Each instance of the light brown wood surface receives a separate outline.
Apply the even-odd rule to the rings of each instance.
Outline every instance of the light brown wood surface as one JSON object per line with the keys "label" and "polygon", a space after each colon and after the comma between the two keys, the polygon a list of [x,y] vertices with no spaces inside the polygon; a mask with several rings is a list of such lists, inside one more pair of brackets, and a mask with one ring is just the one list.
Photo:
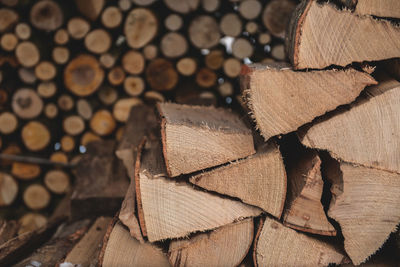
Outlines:
{"label": "light brown wood surface", "polygon": [[253,255],[256,266],[326,266],[331,263],[340,264],[345,258],[344,254],[339,251],[331,245],[327,243],[298,232],[290,228],[286,227],[274,219],[267,217],[264,222],[260,222],[260,227],[256,236]]}
{"label": "light brown wood surface", "polygon": [[197,9],[200,2],[200,0],[163,0],[166,6],[173,11],[184,14],[186,14]]}
{"label": "light brown wood surface", "polygon": [[36,65],[39,62],[40,58],[40,53],[36,45],[29,41],[23,41],[25,42],[20,42],[17,46],[15,50],[15,54],[18,61],[22,66],[27,67],[32,67]]}
{"label": "light brown wood surface", "polygon": [[13,162],[12,165],[11,170],[11,174],[17,178],[23,180],[31,180],[37,177],[41,174],[41,169],[39,165],[31,163],[17,162]]}
{"label": "light brown wood surface", "polygon": [[281,154],[276,145],[271,145],[256,154],[245,159],[234,162],[228,165],[211,170],[191,177],[190,182],[207,190],[217,192],[221,194],[237,198],[248,204],[259,207],[277,218],[281,216],[286,196],[286,173]]}
{"label": "light brown wood surface", "polygon": [[50,142],[51,135],[47,127],[41,123],[37,121],[29,121],[22,129],[21,134],[22,140],[27,149],[31,151],[38,151],[44,149]]}
{"label": "light brown wood surface", "polygon": [[61,170],[49,170],[44,177],[44,182],[47,188],[52,192],[56,194],[62,194],[67,192],[70,188],[70,179],[69,175],[65,172]]}
{"label": "light brown wood surface", "polygon": [[54,62],[61,65],[67,63],[67,62],[69,59],[70,55],[70,51],[65,47],[55,47],[52,52],[52,58]]}
{"label": "light brown wood surface", "polygon": [[164,103],[157,106],[162,118],[162,123],[161,128],[164,158],[167,168],[168,175],[172,177],[182,174],[189,173],[222,164],[230,161],[248,156],[255,153],[253,139],[251,132],[239,118],[236,114],[232,113],[227,110],[211,107],[191,106],[168,103]]}
{"label": "light brown wood surface", "polygon": [[239,35],[241,33],[242,29],[242,22],[240,18],[237,14],[233,13],[230,13],[226,14],[221,18],[219,26],[221,31],[227,36],[235,37]]}
{"label": "light brown wood surface", "polygon": [[13,96],[11,105],[14,113],[19,117],[23,119],[32,119],[38,116],[42,112],[43,106],[43,101],[33,89],[27,88],[21,88],[16,91]]}
{"label": "light brown wood surface", "polygon": [[113,109],[113,115],[116,120],[122,122],[126,122],[128,119],[130,112],[131,108],[137,105],[143,104],[142,100],[136,97],[132,97],[130,98],[123,98],[117,101],[114,106]]}
{"label": "light brown wood surface", "polygon": [[18,184],[11,175],[1,172],[0,175],[0,206],[7,206],[13,203],[13,202],[16,198],[18,194]]}
{"label": "light brown wood surface", "polygon": [[18,14],[13,9],[5,8],[0,8],[0,18],[1,16],[0,25],[0,32],[3,32],[7,30],[17,23],[19,18]]}
{"label": "light brown wood surface", "polygon": [[50,194],[45,187],[39,184],[33,184],[28,186],[25,190],[23,194],[23,198],[25,205],[29,208],[33,210],[39,210],[44,208],[48,206],[50,202],[51,195]]}
{"label": "light brown wood surface", "polygon": [[202,49],[207,49],[217,45],[219,41],[221,36],[220,34],[218,25],[214,17],[203,15],[194,18],[191,22],[189,26],[189,36],[190,40],[195,47]]}
{"label": "light brown wood surface", "polygon": [[74,39],[81,39],[85,37],[89,31],[91,26],[90,25],[86,20],[80,17],[74,17],[70,19],[67,24],[67,30],[70,36]]}
{"label": "light brown wood surface", "polygon": [[184,237],[193,232],[209,230],[225,225],[244,218],[256,216],[261,213],[261,209],[246,205],[241,202],[219,197],[199,190],[194,189],[191,185],[184,182],[176,182],[166,177],[166,172],[162,160],[162,152],[158,140],[148,143],[149,149],[142,152],[141,160],[136,162],[136,168],[137,172],[135,177],[138,206],[139,219],[143,235],[147,236],[148,240],[152,242],[169,238],[173,238]]}
{"label": "light brown wood surface", "polygon": [[108,110],[102,109],[103,110],[98,110],[93,116],[90,121],[90,128],[97,134],[101,136],[106,135],[108,135],[112,133],[116,127],[116,123],[115,120],[112,115]]}
{"label": "light brown wood surface", "polygon": [[112,39],[111,36],[106,30],[102,29],[95,29],[87,34],[84,40],[85,48],[86,46],[87,50],[93,53],[97,54],[101,54],[107,52],[110,48],[112,43]]}
{"label": "light brown wood surface", "polygon": [[104,0],[87,0],[83,1],[79,0],[74,1],[80,13],[87,17],[89,19],[93,21],[95,21],[100,14],[104,6],[105,2]]}
{"label": "light brown wood surface", "polygon": [[125,21],[124,32],[129,46],[135,49],[141,48],[150,42],[154,38],[156,34],[158,29],[157,20],[156,16],[149,10],[144,8],[136,8],[131,11],[127,16]]}
{"label": "light brown wood surface", "polygon": [[183,56],[187,51],[188,49],[188,44],[186,39],[182,34],[174,32],[169,32],[162,37],[160,45],[160,49],[164,55],[165,56],[169,58],[175,58]]}
{"label": "light brown wood surface", "polygon": [[169,250],[168,254],[171,265],[176,267],[185,266],[220,266],[233,267],[239,265],[245,257],[249,250],[253,240],[253,235],[254,227],[253,220],[250,218],[239,222],[221,227],[208,233],[201,233],[187,239],[172,241],[169,246]]}
{"label": "light brown wood surface", "polygon": [[57,2],[53,1],[45,0],[37,1],[33,6],[30,11],[30,21],[32,25],[40,30],[50,31],[54,31],[62,25],[63,21],[63,13],[60,7]]}
{"label": "light brown wood surface", "polygon": [[338,106],[352,102],[368,84],[376,84],[375,80],[367,74],[353,69],[320,71],[298,72],[292,70],[288,68],[278,68],[268,65],[260,65],[256,64],[244,68],[242,79],[242,88],[249,107],[261,133],[266,140],[273,136],[280,134],[285,134],[294,131],[299,127],[304,124],[311,121],[316,117],[322,115]]}
{"label": "light brown wood surface", "polygon": [[136,75],[142,73],[145,67],[145,60],[143,56],[140,52],[134,50],[130,50],[123,55],[121,63],[125,71],[131,74],[135,74]]}
{"label": "light brown wood surface", "polygon": [[12,113],[7,111],[0,114],[0,133],[7,135],[13,133],[16,129],[18,125],[18,120],[16,116]]}
{"label": "light brown wood surface", "polygon": [[175,87],[178,82],[179,76],[172,63],[164,58],[158,58],[151,61],[148,65],[146,69],[146,78],[149,85],[154,89],[158,91],[166,91],[171,90]]}
{"label": "light brown wood surface", "polygon": [[395,0],[358,0],[357,3],[354,13],[361,15],[372,15],[376,16],[381,17],[400,18],[400,2]]}
{"label": "light brown wood surface", "polygon": [[289,23],[291,15],[294,10],[296,6],[296,2],[292,0],[273,0],[268,3],[265,8],[262,15],[262,20],[264,25],[268,30],[271,34],[277,37],[284,38],[288,22]]}

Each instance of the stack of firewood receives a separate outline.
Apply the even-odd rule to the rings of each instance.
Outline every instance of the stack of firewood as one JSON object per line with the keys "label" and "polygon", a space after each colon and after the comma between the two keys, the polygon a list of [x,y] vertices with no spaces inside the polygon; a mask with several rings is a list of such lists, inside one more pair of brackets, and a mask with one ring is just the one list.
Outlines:
{"label": "stack of firewood", "polygon": [[30,224],[43,225],[56,204],[71,188],[73,181],[71,173],[66,167],[74,166],[79,159],[79,154],[85,152],[89,142],[102,139],[121,139],[131,107],[145,102],[150,103],[172,100],[181,103],[202,103],[234,106],[239,88],[238,78],[243,62],[269,62],[286,60],[283,46],[286,24],[298,1],[288,0],[230,2],[199,0],[184,1],[126,0],[113,1],[95,0],[69,2],[53,0],[30,1],[18,0],[0,0],[0,155],[2,188],[7,188],[7,193],[0,192],[0,206],[10,208],[1,210],[5,217],[19,219],[21,224]]}

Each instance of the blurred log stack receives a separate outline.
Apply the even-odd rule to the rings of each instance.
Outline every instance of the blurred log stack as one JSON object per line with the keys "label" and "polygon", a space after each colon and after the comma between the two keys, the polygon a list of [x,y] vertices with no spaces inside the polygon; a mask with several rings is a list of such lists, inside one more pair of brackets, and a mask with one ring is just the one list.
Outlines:
{"label": "blurred log stack", "polygon": [[[149,104],[171,100],[181,103],[236,106],[239,89],[238,78],[243,62],[269,62],[286,60],[283,48],[284,28],[297,2],[292,0],[264,2],[257,0],[223,2],[202,0],[181,1],[129,0],[110,1],[98,0],[68,2],[52,0],[31,1],[17,0],[0,0],[0,141],[2,189],[0,194],[3,217],[25,220],[23,215],[35,216],[44,222],[64,194],[71,191],[72,175],[68,168],[76,163],[89,142],[102,139],[121,139],[131,107],[145,102]],[[58,164],[42,164],[44,159]]]}

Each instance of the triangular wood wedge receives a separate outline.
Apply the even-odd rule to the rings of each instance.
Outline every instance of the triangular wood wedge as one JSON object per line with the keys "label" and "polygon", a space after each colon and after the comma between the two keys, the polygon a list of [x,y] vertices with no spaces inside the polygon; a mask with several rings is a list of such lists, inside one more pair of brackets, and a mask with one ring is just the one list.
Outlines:
{"label": "triangular wood wedge", "polygon": [[400,221],[400,174],[354,165],[343,162],[339,163],[331,159],[327,165],[326,173],[328,179],[332,180],[332,187],[331,189],[333,196],[329,210],[327,215],[334,219],[340,224],[344,239],[344,246],[347,253],[355,265],[362,263],[372,254],[380,248],[392,232],[396,231],[396,226]]}
{"label": "triangular wood wedge", "polygon": [[[301,138],[302,143],[309,147],[328,150],[335,158],[339,158],[347,162],[356,163],[361,165],[368,166],[400,173],[400,155],[399,151],[400,143],[400,83],[393,80],[367,89],[367,94],[376,95],[368,100],[361,99],[349,110],[338,114],[311,127]],[[387,89],[393,86],[394,84],[395,88]],[[384,86],[388,84],[391,86]]]}
{"label": "triangular wood wedge", "polygon": [[279,148],[274,144],[247,158],[194,176],[190,178],[190,182],[205,189],[238,198],[245,203],[260,207],[267,212],[277,218],[281,216],[283,209],[286,196],[286,173],[285,168]]}
{"label": "triangular wood wedge", "polygon": [[367,85],[376,84],[376,82],[369,74],[351,68],[343,70],[335,70],[300,72],[296,72],[289,68],[276,67],[271,65],[252,64],[248,66],[244,66],[242,70],[242,87],[247,104],[256,123],[263,137],[267,140],[271,137],[280,134],[285,134],[296,130],[302,125],[312,121],[315,117],[320,116],[340,105],[347,104],[353,101]]}
{"label": "triangular wood wedge", "polygon": [[177,182],[166,177],[165,166],[162,161],[162,151],[158,142],[150,142],[145,146],[149,148],[142,152],[142,156],[141,161],[137,161],[136,192],[138,205],[139,219],[143,235],[147,236],[149,241],[152,242],[169,238],[177,238],[186,236],[193,232],[209,230],[225,225],[244,218],[256,216],[262,213],[260,209],[244,204],[238,201],[227,199],[201,191],[194,189],[193,186],[185,182]]}
{"label": "triangular wood wedge", "polygon": [[169,248],[169,260],[172,266],[178,267],[182,266],[226,266],[226,267],[239,265],[247,254],[253,241],[254,224],[252,219],[246,219],[242,221],[221,227],[209,233],[201,233],[189,239],[181,240],[171,241]]}
{"label": "triangular wood wedge", "polygon": [[320,4],[315,0],[304,0],[293,12],[286,40],[286,44],[288,55],[295,69],[301,69],[308,68],[321,69],[331,65],[345,66],[353,62],[376,61],[400,56],[398,45],[400,41],[400,27],[393,24],[389,21],[375,19],[370,16],[359,16],[353,13],[349,10],[339,10],[333,5],[329,3]]}
{"label": "triangular wood wedge", "polygon": [[113,227],[105,246],[104,255],[102,261],[101,266],[108,267],[133,266],[166,267],[170,266],[167,256],[157,247],[148,243],[142,243],[131,237],[128,230],[127,230],[118,222]]}
{"label": "triangular wood wedge", "polygon": [[186,173],[190,173],[225,163],[234,160],[248,156],[255,153],[251,130],[247,128],[237,115],[227,110],[211,107],[182,105],[170,103],[162,103],[157,106],[162,118],[161,128],[163,147],[163,152],[168,174],[171,177]]}
{"label": "triangular wood wedge", "polygon": [[308,151],[303,153],[288,166],[288,194],[286,206],[283,218],[283,221],[285,225],[295,229],[316,234],[332,236],[337,234],[335,228],[331,225],[326,216],[321,201],[324,182],[323,182],[321,174],[321,161],[316,151]]}
{"label": "triangular wood wedge", "polygon": [[359,15],[372,15],[376,16],[381,17],[400,18],[400,1],[396,0],[358,0],[357,3],[356,7],[354,12]]}
{"label": "triangular wood wedge", "polygon": [[256,236],[253,255],[255,264],[257,266],[326,266],[331,263],[339,264],[344,261],[345,257],[341,252],[331,245],[327,243],[298,232],[290,228],[286,227],[274,219],[266,217],[265,222],[260,222],[260,227]]}

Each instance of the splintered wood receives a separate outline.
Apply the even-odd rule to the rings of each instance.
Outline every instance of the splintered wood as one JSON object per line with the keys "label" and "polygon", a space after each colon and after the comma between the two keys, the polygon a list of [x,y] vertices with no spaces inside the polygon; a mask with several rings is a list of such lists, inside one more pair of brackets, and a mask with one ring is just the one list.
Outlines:
{"label": "splintered wood", "polygon": [[200,170],[218,165],[234,160],[248,156],[255,153],[251,130],[246,127],[239,117],[225,110],[212,107],[204,107],[180,105],[169,103],[164,103],[157,106],[162,118],[161,132],[162,136],[164,158],[168,175],[172,177],[187,173],[191,173]]}
{"label": "splintered wood", "polygon": [[[330,3],[319,4],[316,0],[308,0],[302,2],[297,8],[293,15],[286,44],[289,57],[295,69],[314,68],[321,69],[328,66],[333,65],[345,66],[353,62],[372,61],[376,61],[400,56],[398,45],[400,41],[400,27],[393,24],[386,20],[378,20],[370,16],[359,16],[347,10],[338,10]],[[389,8],[393,9],[393,5]]]}
{"label": "splintered wood", "polygon": [[165,167],[162,161],[162,152],[157,140],[156,142],[148,143],[149,149],[143,151],[140,162],[136,162],[137,174],[135,178],[137,199],[139,207],[139,219],[143,235],[148,237],[149,242],[171,238],[184,237],[193,232],[209,230],[234,222],[242,218],[258,216],[261,212],[260,209],[235,201],[217,196],[201,191],[195,189],[185,182],[177,182],[166,177],[166,172]]}
{"label": "splintered wood", "polygon": [[277,218],[281,216],[286,196],[286,173],[282,158],[278,148],[273,144],[261,152],[247,158],[213,170],[199,174],[190,178],[190,182],[205,189],[241,199],[245,203],[260,207],[265,211]]}
{"label": "splintered wood", "polygon": [[344,254],[330,244],[311,237],[286,227],[276,220],[267,217],[264,222],[260,222],[260,227],[256,236],[254,251],[254,259],[256,266],[326,266],[331,263],[338,264],[342,263],[345,258]]}
{"label": "splintered wood", "polygon": [[356,14],[365,15],[372,15],[380,17],[400,18],[400,2],[396,0],[358,0],[356,5],[355,12]]}
{"label": "splintered wood", "polygon": [[219,228],[209,233],[201,233],[188,239],[172,241],[169,247],[169,260],[172,266],[180,267],[187,266],[238,266],[245,257],[248,252],[253,241],[254,224],[252,219],[244,219],[246,220]]}
{"label": "splintered wood", "polygon": [[242,86],[247,103],[253,117],[261,133],[266,140],[275,135],[284,134],[294,131],[303,124],[310,122],[316,117],[322,115],[338,106],[352,102],[368,84],[376,84],[375,80],[367,74],[354,69],[301,72],[294,71],[289,68],[281,68],[273,66],[257,65],[251,65],[248,67],[243,67]]}

